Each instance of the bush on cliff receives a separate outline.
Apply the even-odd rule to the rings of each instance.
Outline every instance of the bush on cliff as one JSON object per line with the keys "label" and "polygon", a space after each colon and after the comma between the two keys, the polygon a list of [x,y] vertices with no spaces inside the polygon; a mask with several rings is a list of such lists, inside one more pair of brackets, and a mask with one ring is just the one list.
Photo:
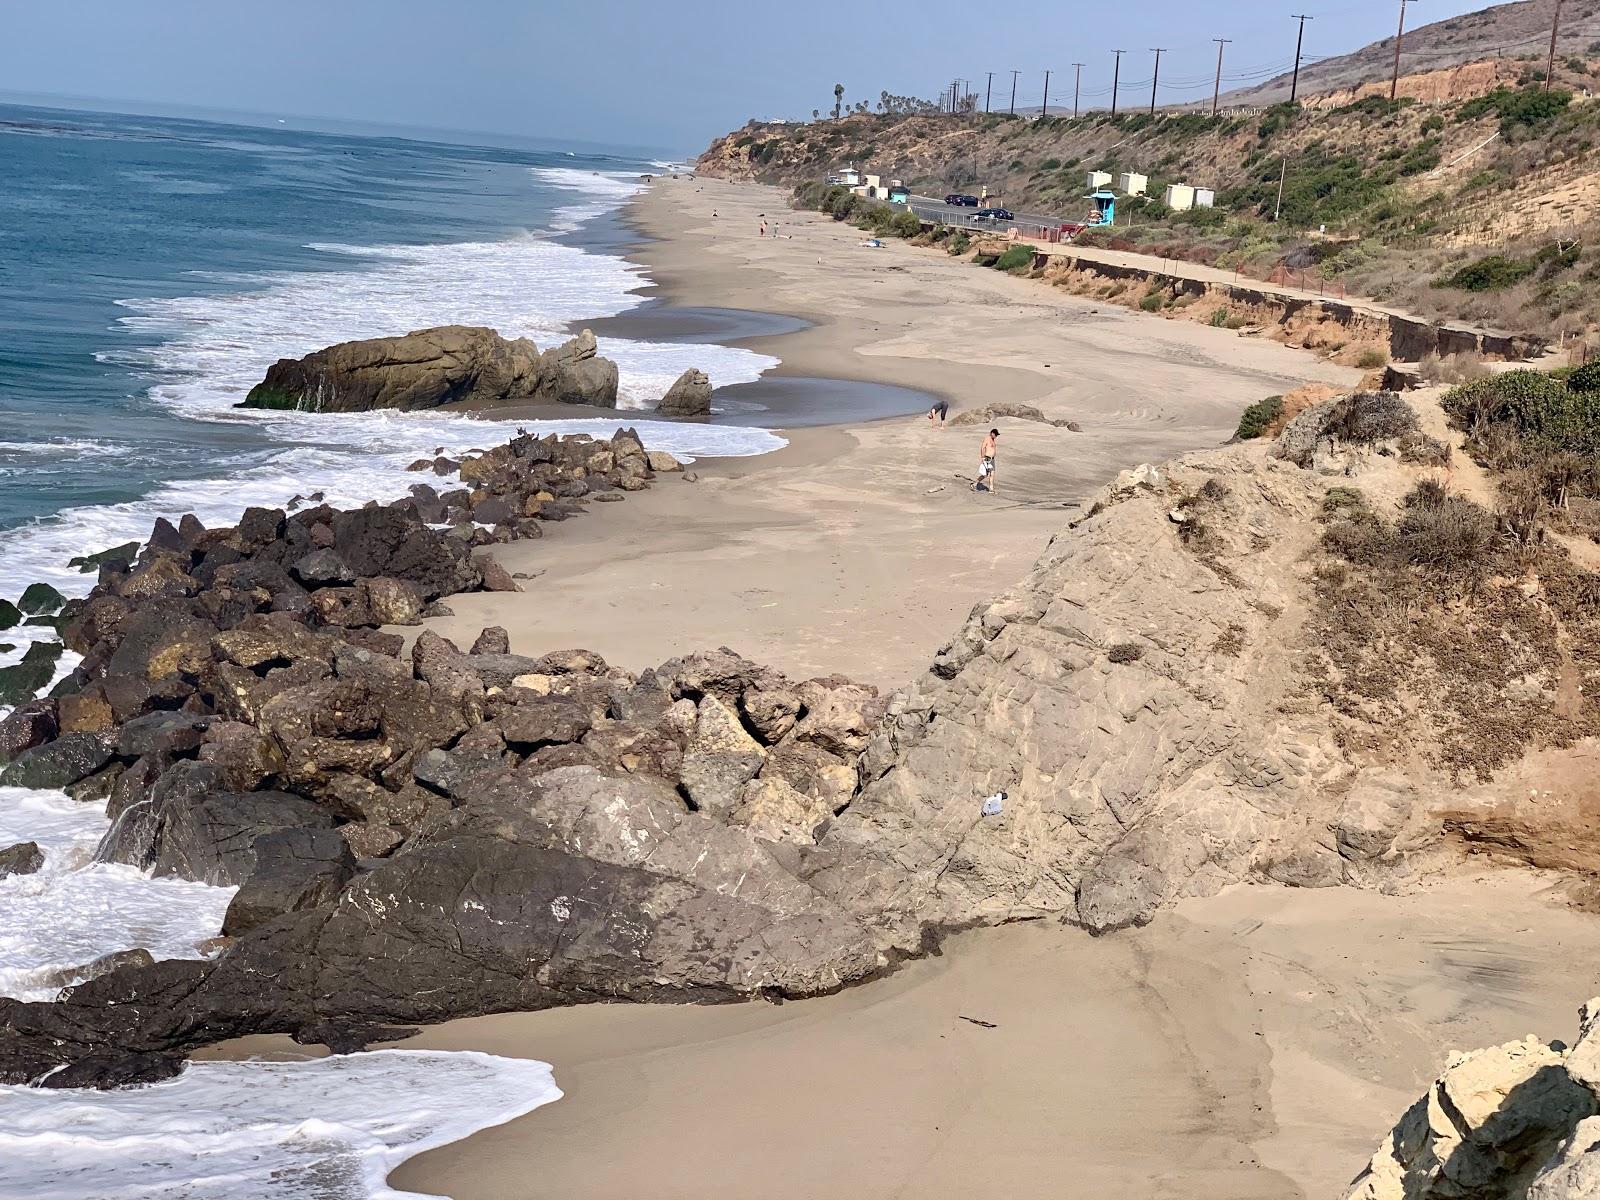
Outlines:
{"label": "bush on cliff", "polygon": [[1013,273],[1030,269],[1033,261],[1033,251],[1031,247],[1019,245],[1015,245],[1007,248],[998,258],[993,265],[995,269]]}
{"label": "bush on cliff", "polygon": [[1515,370],[1470,382],[1447,393],[1442,404],[1455,423],[1474,439],[1476,455],[1493,447],[1498,436],[1491,428],[1503,425],[1520,440],[1530,441],[1546,449],[1567,451],[1583,455],[1600,454],[1600,390],[1575,389],[1570,378],[1566,386],[1544,373],[1530,370]]}
{"label": "bush on cliff", "polygon": [[1283,408],[1283,396],[1273,395],[1255,403],[1246,408],[1241,416],[1235,435],[1237,439],[1244,440],[1260,438],[1281,415]]}

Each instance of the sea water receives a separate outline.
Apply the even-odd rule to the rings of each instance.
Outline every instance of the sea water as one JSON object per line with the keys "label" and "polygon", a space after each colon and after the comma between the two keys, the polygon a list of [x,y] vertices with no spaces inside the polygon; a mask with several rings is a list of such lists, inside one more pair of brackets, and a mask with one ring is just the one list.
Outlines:
{"label": "sea water", "polygon": [[[661,163],[612,153],[450,144],[424,138],[373,138],[145,117],[0,106],[0,592],[9,598],[37,579],[82,596],[95,578],[66,566],[68,558],[147,536],[155,517],[195,513],[207,526],[234,522],[244,508],[320,491],[336,506],[399,497],[419,478],[406,465],[439,449],[451,454],[504,442],[518,425],[442,414],[252,412],[234,407],[273,361],[341,341],[451,323],[487,325],[548,348],[581,322],[628,311],[647,278],[597,230]],[[366,1055],[319,1064],[197,1064],[159,1087],[110,1095],[0,1088],[0,1196],[387,1196],[382,1175],[398,1159],[558,1098],[545,1064],[481,1056]],[[0,789],[0,847],[34,839],[47,856],[39,874],[0,880],[0,995],[48,1000],[60,972],[113,951],[142,946],[158,957],[199,957],[220,925],[233,891],[91,862],[106,821],[103,804],[78,805],[61,793]],[[718,387],[757,379],[776,359],[714,344],[603,338],[600,351],[619,363],[622,409],[646,409],[687,366],[704,369]],[[536,431],[609,433],[631,423],[649,446],[682,456],[762,454],[783,444],[766,429],[665,423],[624,411],[617,420],[519,423]],[[13,662],[50,630],[26,626],[0,633],[0,666]]]}

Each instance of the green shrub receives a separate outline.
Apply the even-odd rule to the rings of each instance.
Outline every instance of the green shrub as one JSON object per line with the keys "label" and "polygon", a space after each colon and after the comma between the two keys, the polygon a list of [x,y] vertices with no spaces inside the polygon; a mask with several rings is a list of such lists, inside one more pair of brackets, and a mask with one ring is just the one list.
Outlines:
{"label": "green shrub", "polygon": [[1442,131],[1446,123],[1442,115],[1436,113],[1425,118],[1420,127],[1421,131],[1424,135]]}
{"label": "green shrub", "polygon": [[1033,251],[1031,247],[1019,245],[1014,245],[1006,249],[993,264],[996,269],[1009,272],[1014,272],[1031,268],[1033,260]]}
{"label": "green shrub", "polygon": [[1387,353],[1375,347],[1370,347],[1361,351],[1356,361],[1356,365],[1359,369],[1370,370],[1385,366],[1390,361]]}
{"label": "green shrub", "polygon": [[1259,137],[1263,142],[1289,126],[1300,111],[1299,103],[1285,102],[1274,106],[1266,110],[1257,131]]}
{"label": "green shrub", "polygon": [[953,256],[958,256],[967,252],[971,245],[971,237],[964,231],[959,231],[948,241],[947,252]]}
{"label": "green shrub", "polygon": [[1222,328],[1226,326],[1229,315],[1229,311],[1225,306],[1218,308],[1214,311],[1209,319],[1209,324],[1215,328]]}
{"label": "green shrub", "polygon": [[1040,164],[1040,171],[1052,171],[1060,169],[1062,164],[1059,159],[1053,157],[1045,160]]}
{"label": "green shrub", "polygon": [[1541,372],[1523,369],[1494,375],[1466,384],[1447,393],[1442,402],[1447,413],[1476,439],[1482,439],[1488,426],[1509,426],[1520,437],[1548,449],[1564,450],[1586,455],[1600,453],[1600,390],[1575,390]]}
{"label": "green shrub", "polygon": [[1472,120],[1491,114],[1500,117],[1500,131],[1503,136],[1510,136],[1522,128],[1530,128],[1551,121],[1569,105],[1572,98],[1571,93],[1559,90],[1546,91],[1538,88],[1528,88],[1513,90],[1502,87],[1466,102],[1456,112],[1460,120]]}
{"label": "green shrub", "polygon": [[1570,391],[1582,392],[1600,391],[1600,359],[1574,369],[1567,378],[1567,385]]}
{"label": "green shrub", "polygon": [[1282,415],[1283,399],[1281,395],[1273,395],[1255,403],[1246,408],[1242,414],[1235,435],[1240,440],[1254,439],[1263,436],[1272,423]]}
{"label": "green shrub", "polygon": [[1514,286],[1537,273],[1549,277],[1577,264],[1583,248],[1578,244],[1563,248],[1556,244],[1551,244],[1523,258],[1501,254],[1487,256],[1435,281],[1435,286],[1456,288],[1475,292],[1499,290]]}
{"label": "green shrub", "polygon": [[1146,313],[1152,313],[1160,310],[1164,304],[1164,298],[1161,292],[1157,291],[1146,295],[1139,301],[1139,308]]}
{"label": "green shrub", "polygon": [[889,227],[892,233],[902,238],[913,238],[919,235],[922,229],[920,219],[914,211],[906,210],[898,213],[891,219]]}

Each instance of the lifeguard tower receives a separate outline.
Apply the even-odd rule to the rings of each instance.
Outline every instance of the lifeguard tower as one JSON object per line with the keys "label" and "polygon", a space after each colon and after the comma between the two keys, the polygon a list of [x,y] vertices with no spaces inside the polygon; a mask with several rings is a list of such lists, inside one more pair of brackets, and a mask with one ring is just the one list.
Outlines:
{"label": "lifeguard tower", "polygon": [[1117,198],[1115,192],[1102,188],[1090,193],[1091,208],[1086,223],[1089,227],[1108,226],[1115,224],[1116,202]]}

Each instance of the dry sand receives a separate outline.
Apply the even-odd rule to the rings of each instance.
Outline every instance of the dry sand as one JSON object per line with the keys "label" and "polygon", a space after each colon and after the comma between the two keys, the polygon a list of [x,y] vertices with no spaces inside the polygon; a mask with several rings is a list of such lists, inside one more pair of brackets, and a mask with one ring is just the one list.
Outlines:
{"label": "dry sand", "polygon": [[[788,432],[790,448],[758,459],[696,464],[697,484],[666,477],[652,490],[548,529],[545,539],[501,547],[495,553],[514,572],[540,573],[524,595],[481,594],[450,599],[457,616],[433,623],[441,633],[470,642],[484,624],[505,625],[519,653],[583,646],[635,671],[695,648],[724,645],[802,677],[839,671],[884,686],[898,686],[923,668],[972,607],[1019,579],[1082,498],[1123,468],[1225,441],[1246,404],[1310,380],[1353,383],[1358,375],[1283,346],[1089,302],[903,243],[865,250],[860,231],[814,213],[789,212],[776,189],[680,178],[661,182],[632,207],[636,225],[656,239],[632,255],[652,268],[658,299],[674,304],[793,313],[815,324],[801,332],[740,343],[784,359],[778,375],[810,375],[904,385],[948,397],[954,415],[983,403],[1022,402],[1082,426],[1081,434],[1028,421],[1002,420],[998,495],[970,492],[983,426],[931,428],[923,417]],[[779,237],[758,237],[762,212],[778,220]]]}
{"label": "dry sand", "polygon": [[[1443,1060],[1445,1048],[1572,1031],[1574,1006],[1597,989],[1600,923],[1543,901],[1534,875],[1505,873],[1408,896],[1241,887],[1161,915],[1151,926],[1096,939],[1051,922],[972,932],[888,978],[835,996],[777,1006],[600,1006],[454,1022],[427,1031],[411,1044],[532,1056],[553,1062],[565,1100],[410,1162],[393,1175],[396,1186],[472,1200],[629,1198],[1148,1197],[1230,1200],[1334,1196]],[[1003,421],[1000,496],[973,496],[953,476],[971,471],[979,432],[903,420],[799,432],[788,450],[762,459],[704,465],[696,484],[673,480],[555,528],[545,540],[500,550],[511,569],[542,572],[524,595],[459,597],[444,631],[469,638],[482,623],[504,623],[523,652],[584,644],[631,668],[720,642],[799,674],[839,670],[891,686],[918,672],[971,604],[1019,577],[1077,500],[1119,468],[1222,440],[1245,403],[1307,380],[1352,378],[1297,351],[1094,305],[904,246],[861,250],[858,233],[813,215],[784,213],[774,192],[701,181],[663,183],[635,208],[639,225],[664,239],[643,251],[673,302],[796,312],[817,324],[759,347],[783,356],[786,370],[907,384],[968,402],[1023,401],[1083,424],[1084,433]],[[793,239],[755,237],[761,211]]]}

